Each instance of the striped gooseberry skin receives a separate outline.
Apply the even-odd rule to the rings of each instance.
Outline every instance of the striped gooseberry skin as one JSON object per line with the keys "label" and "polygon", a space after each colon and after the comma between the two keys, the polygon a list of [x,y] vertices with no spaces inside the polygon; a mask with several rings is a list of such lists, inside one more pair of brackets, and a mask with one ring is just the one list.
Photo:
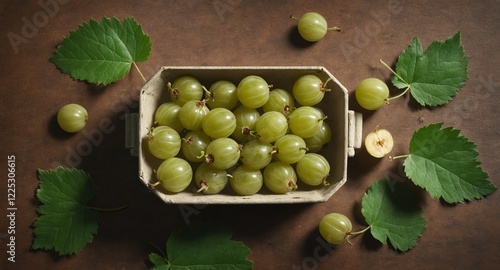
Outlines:
{"label": "striped gooseberry skin", "polygon": [[381,80],[377,78],[368,78],[361,81],[357,86],[355,90],[355,96],[357,101],[360,106],[367,110],[376,110],[386,105],[389,97],[389,90],[387,84]]}
{"label": "striped gooseberry skin", "polygon": [[77,132],[81,130],[85,127],[88,120],[88,113],[86,109],[82,106],[78,104],[72,103],[64,106],[58,111],[57,116],[57,121],[60,127],[67,132],[73,133]]}
{"label": "striped gooseberry skin", "polygon": [[158,126],[151,129],[148,135],[148,148],[151,153],[156,157],[160,159],[166,159],[177,155],[181,149],[181,139],[179,133],[172,128],[168,126]]}
{"label": "striped gooseberry skin", "polygon": [[320,155],[316,153],[307,153],[297,162],[296,167],[296,171],[299,179],[304,183],[311,186],[318,186],[322,184],[328,185],[327,178],[330,172],[330,167],[329,163],[324,156]]}
{"label": "striped gooseberry skin", "polygon": [[210,110],[206,105],[204,101],[194,100],[190,100],[184,104],[181,108],[179,112],[179,119],[183,127],[188,130],[195,131],[202,129],[202,123],[203,119]]}
{"label": "striped gooseberry skin", "polygon": [[158,168],[156,173],[157,179],[162,187],[166,190],[173,193],[177,193],[183,191],[188,187],[192,180],[193,174],[192,168],[190,164],[185,160],[177,157],[173,157],[163,161]]}
{"label": "striped gooseberry skin", "polygon": [[263,176],[260,169],[254,169],[242,164],[237,167],[232,173],[232,178],[231,176],[229,180],[232,188],[235,193],[242,196],[247,196],[255,194],[260,191],[263,185]]}
{"label": "striped gooseberry skin", "polygon": [[201,84],[197,79],[191,76],[184,76],[177,78],[171,85],[170,83],[167,85],[169,89],[170,99],[181,106],[182,106],[186,103],[191,100],[201,100],[204,94],[203,86]]}
{"label": "striped gooseberry skin", "polygon": [[254,75],[248,75],[240,81],[237,87],[237,96],[239,101],[245,106],[251,108],[257,108],[261,107],[268,101],[269,97],[269,85],[262,77]]}
{"label": "striped gooseberry skin", "polygon": [[326,35],[328,26],[326,21],[323,16],[316,12],[307,12],[299,18],[298,26],[298,30],[300,35],[306,40],[311,42],[315,42],[320,40]]}
{"label": "striped gooseberry skin", "polygon": [[225,108],[216,108],[209,111],[203,119],[202,122],[202,130],[212,139],[229,137],[234,131],[236,127],[236,118],[233,112]]}
{"label": "striped gooseberry skin", "polygon": [[350,220],[344,215],[339,213],[329,213],[322,218],[319,225],[319,230],[321,235],[328,243],[335,244],[339,244],[345,241],[347,237],[352,230],[352,224]]}
{"label": "striped gooseberry skin", "polygon": [[304,106],[314,106],[322,101],[327,91],[331,90],[324,87],[330,80],[323,82],[320,78],[315,75],[311,74],[307,74],[300,77],[295,81],[292,91],[293,95],[295,99],[300,104]]}
{"label": "striped gooseberry skin", "polygon": [[264,179],[264,185],[272,192],[276,194],[286,194],[291,191],[297,189],[297,177],[295,171],[291,165],[284,163],[280,161],[271,162],[267,167],[265,167],[263,175]]}
{"label": "striped gooseberry skin", "polygon": [[226,170],[230,168],[236,164],[239,160],[241,151],[240,146],[236,141],[230,138],[218,138],[211,141],[208,145],[205,152],[205,162],[217,169],[222,169]]}

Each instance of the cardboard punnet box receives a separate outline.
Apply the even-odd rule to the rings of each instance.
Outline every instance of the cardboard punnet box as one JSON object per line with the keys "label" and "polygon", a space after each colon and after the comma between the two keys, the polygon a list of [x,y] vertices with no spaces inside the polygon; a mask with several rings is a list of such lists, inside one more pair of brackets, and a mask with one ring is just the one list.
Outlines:
{"label": "cardboard punnet box", "polygon": [[[341,188],[347,180],[347,166],[348,158],[354,156],[356,149],[361,147],[362,121],[361,114],[348,109],[348,92],[342,84],[327,70],[320,66],[283,66],[253,67],[237,66],[171,67],[166,66],[160,68],[146,83],[141,90],[139,104],[139,113],[131,116],[127,120],[128,134],[126,143],[128,148],[139,157],[139,177],[146,187],[151,183],[157,182],[155,171],[162,161],[149,153],[147,146],[148,131],[154,126],[154,115],[157,108],[163,103],[169,101],[169,93],[167,89],[167,82],[173,82],[176,78],[186,75],[196,77],[207,89],[213,83],[219,80],[228,80],[237,85],[241,79],[249,75],[259,75],[275,88],[280,88],[291,92],[294,83],[300,76],[308,74],[315,74],[324,81],[331,78],[326,87],[332,90],[327,92],[322,102],[316,106],[322,109],[327,116],[325,121],[330,125],[332,132],[331,142],[320,152],[329,162],[331,169],[327,180],[330,185],[315,187],[311,187],[298,181],[298,189],[285,194],[274,194],[267,190],[265,184],[259,193],[249,196],[240,196],[233,193],[229,184],[220,194],[208,195],[196,192],[197,188],[194,179],[189,187],[182,192],[174,194],[166,191],[159,187],[151,190],[163,201],[170,204],[281,204],[325,202]],[[193,163],[193,176],[197,165]],[[135,135],[130,135],[132,129]]]}

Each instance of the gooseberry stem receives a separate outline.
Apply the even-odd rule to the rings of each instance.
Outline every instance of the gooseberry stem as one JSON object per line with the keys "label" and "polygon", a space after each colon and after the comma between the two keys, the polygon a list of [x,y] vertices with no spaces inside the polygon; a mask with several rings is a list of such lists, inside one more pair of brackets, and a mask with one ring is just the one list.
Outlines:
{"label": "gooseberry stem", "polygon": [[327,28],[327,30],[332,31],[339,31],[340,33],[341,29],[341,28],[336,26],[335,27]]}
{"label": "gooseberry stem", "polygon": [[145,82],[147,81],[143,74],[142,74],[141,70],[140,70],[135,62],[135,60],[133,63],[136,69],[144,81]]}
{"label": "gooseberry stem", "polygon": [[349,239],[351,236],[355,236],[361,234],[365,232],[371,228],[371,225],[359,231],[353,232],[349,232],[345,237],[345,239],[351,246],[352,244]]}
{"label": "gooseberry stem", "polygon": [[196,191],[199,192],[197,193],[202,192],[208,189],[208,185],[207,184],[205,181],[201,181],[200,184],[200,188]]}
{"label": "gooseberry stem", "polygon": [[332,81],[332,78],[328,78],[324,83],[322,83],[321,87],[321,91],[325,92],[330,91],[332,90],[326,88],[326,86],[328,83],[328,82]]}
{"label": "gooseberry stem", "polygon": [[359,231],[354,232],[350,232],[349,235],[353,236],[356,235],[361,234],[365,232],[371,228],[371,224],[370,226],[368,226],[365,228]]}
{"label": "gooseberry stem", "polygon": [[207,96],[210,101],[214,101],[214,93],[209,91],[206,87],[202,85],[202,88],[204,92]]}
{"label": "gooseberry stem", "polygon": [[390,160],[393,160],[402,158],[406,158],[410,156],[410,154],[405,154],[407,155],[392,156],[389,157]]}
{"label": "gooseberry stem", "polygon": [[345,237],[345,239],[349,245],[353,246],[352,245],[352,244],[350,240],[348,239],[352,237],[350,236],[355,236],[359,234],[361,234],[369,230],[372,226],[371,225],[365,228],[360,231],[347,233]]}
{"label": "gooseberry stem", "polygon": [[157,186],[160,185],[160,182],[156,182],[154,183],[148,183],[148,186],[153,189]]}
{"label": "gooseberry stem", "polygon": [[387,98],[387,101],[399,98],[400,97],[407,93],[410,88],[409,85],[403,92],[395,96]]}
{"label": "gooseberry stem", "polygon": [[323,179],[322,185],[323,184],[325,186],[329,186],[330,184],[327,180],[327,179],[329,175],[328,173]]}
{"label": "gooseberry stem", "polygon": [[201,151],[200,155],[195,157],[199,158],[197,159],[200,159],[204,157],[205,157],[205,151]]}

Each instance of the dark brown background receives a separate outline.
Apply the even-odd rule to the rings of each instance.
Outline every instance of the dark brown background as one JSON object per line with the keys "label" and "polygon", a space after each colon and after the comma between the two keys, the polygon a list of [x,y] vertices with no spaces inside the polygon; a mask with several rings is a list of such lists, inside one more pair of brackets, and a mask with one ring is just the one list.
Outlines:
{"label": "dark brown background", "polygon": [[[426,269],[492,269],[500,264],[500,192],[495,193],[483,200],[451,206],[434,199],[422,191],[421,202],[428,228],[413,250],[402,254],[374,240],[369,234],[353,239],[353,246],[343,244],[327,253],[319,241],[317,227],[321,217],[330,212],[341,212],[351,218],[355,229],[363,228],[359,205],[363,194],[373,181],[387,176],[400,181],[403,177],[401,162],[370,159],[362,148],[349,160],[348,183],[326,203],[307,205],[277,205],[209,206],[194,212],[185,220],[178,206],[165,204],[150,193],[137,178],[137,158],[130,157],[124,146],[124,113],[136,110],[139,90],[144,82],[135,70],[118,82],[103,88],[77,81],[61,73],[48,60],[63,37],[91,18],[133,16],[151,37],[153,45],[149,60],[138,65],[148,78],[161,66],[247,65],[252,66],[322,65],[334,74],[351,93],[359,81],[367,77],[390,78],[390,73],[378,61],[393,63],[416,34],[426,48],[433,40],[443,40],[459,31],[470,62],[468,82],[449,105],[433,109],[418,107],[408,95],[374,113],[361,110],[352,97],[349,108],[364,113],[364,135],[379,124],[391,131],[396,139],[394,154],[405,154],[412,133],[425,125],[439,122],[461,129],[464,135],[476,142],[483,168],[499,187],[499,88],[500,3],[495,0],[469,1],[423,0],[281,1],[219,0],[193,1],[103,1],[60,1],[54,14],[49,14],[35,1],[4,1],[0,4],[1,46],[0,51],[1,179],[1,210],[0,251],[3,269],[59,269],[144,269],[148,267],[148,253],[157,251],[150,243],[163,247],[171,232],[195,220],[217,221],[235,230],[234,238],[251,248],[255,269],[352,269],[375,268],[399,269],[403,267]],[[59,258],[51,252],[30,250],[33,238],[31,225],[37,217],[35,192],[38,186],[37,168],[50,169],[57,165],[74,166],[88,171],[98,183],[99,193],[94,203],[107,207],[130,204],[124,211],[103,214],[98,233],[79,255]],[[342,33],[331,32],[320,42],[310,45],[300,40],[295,29],[296,21],[289,19],[290,14],[298,16],[307,11],[320,11],[328,22],[342,27]],[[6,173],[8,155],[15,155],[17,168],[16,189],[16,263],[7,262]],[[54,118],[59,107],[72,101],[88,108],[90,119],[84,132],[69,136],[59,130]],[[71,159],[71,153],[90,140],[86,137],[107,123],[112,128],[79,159]],[[34,18],[39,20],[36,32],[26,33],[26,43],[13,46],[9,41],[9,34],[23,35],[23,27]]]}

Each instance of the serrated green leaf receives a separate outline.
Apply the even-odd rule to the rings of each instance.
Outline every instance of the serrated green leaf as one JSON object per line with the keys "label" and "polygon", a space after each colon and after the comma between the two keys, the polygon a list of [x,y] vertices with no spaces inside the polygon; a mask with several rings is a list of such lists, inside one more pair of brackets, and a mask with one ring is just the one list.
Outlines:
{"label": "serrated green leaf", "polygon": [[145,61],[148,59],[151,49],[151,44],[150,37],[143,32],[142,28],[133,18],[129,17],[125,18],[122,24],[117,18],[109,18],[103,17],[100,22],[91,19],[89,23],[84,23],[75,31],[70,31],[69,37],[64,38],[63,42],[57,49],[54,56],[49,59],[63,72],[78,80],[83,80],[93,83],[106,85],[117,81],[129,73],[131,67],[134,62]]}
{"label": "serrated green leaf", "polygon": [[414,133],[410,142],[410,156],[406,158],[403,165],[407,176],[417,185],[428,191],[431,197],[436,198],[442,198],[449,203],[457,203],[469,200],[479,199],[495,191],[496,187],[488,180],[488,174],[483,171],[477,158],[479,154],[476,150],[476,144],[471,141],[460,134],[460,130],[454,129],[450,127],[441,129],[442,123],[428,125],[420,129]]}
{"label": "serrated green leaf", "polygon": [[151,260],[155,267],[165,265],[164,261],[168,262],[169,269],[176,270],[176,269],[191,270],[208,270],[213,269],[221,270],[252,269],[253,262],[245,258],[251,253],[250,249],[240,242],[232,240],[233,231],[217,224],[211,223],[202,223],[200,222],[191,224],[186,227],[172,233],[168,240],[166,245],[167,259],[162,261],[155,258],[155,261]]}
{"label": "serrated green leaf", "polygon": [[33,225],[35,238],[32,247],[34,249],[43,249],[48,250],[53,249],[61,255],[68,255],[80,252],[85,245],[91,242],[98,229],[99,214],[97,211],[90,209],[86,206],[89,201],[95,194],[95,190],[88,175],[83,171],[75,169],[70,169],[59,167],[54,170],[38,170],[39,175],[40,185],[37,191],[37,197],[42,204],[37,210],[40,215]]}
{"label": "serrated green leaf", "polygon": [[388,240],[395,249],[405,252],[414,247],[417,241],[426,229],[425,225],[426,221],[422,216],[422,210],[418,205],[416,193],[409,187],[401,183],[383,179],[372,184],[365,194],[361,202],[362,208],[362,213],[366,221],[370,226],[370,231],[373,237],[386,245]]}
{"label": "serrated green leaf", "polygon": [[407,48],[399,57],[396,66],[396,72],[398,76],[393,77],[392,81],[395,86],[401,89],[409,87],[411,94],[420,105],[425,106],[436,106],[448,103],[458,92],[463,86],[468,78],[468,59],[465,55],[463,46],[461,44],[461,36],[459,32],[444,42],[436,41],[431,44],[424,53],[421,43],[416,36]]}

